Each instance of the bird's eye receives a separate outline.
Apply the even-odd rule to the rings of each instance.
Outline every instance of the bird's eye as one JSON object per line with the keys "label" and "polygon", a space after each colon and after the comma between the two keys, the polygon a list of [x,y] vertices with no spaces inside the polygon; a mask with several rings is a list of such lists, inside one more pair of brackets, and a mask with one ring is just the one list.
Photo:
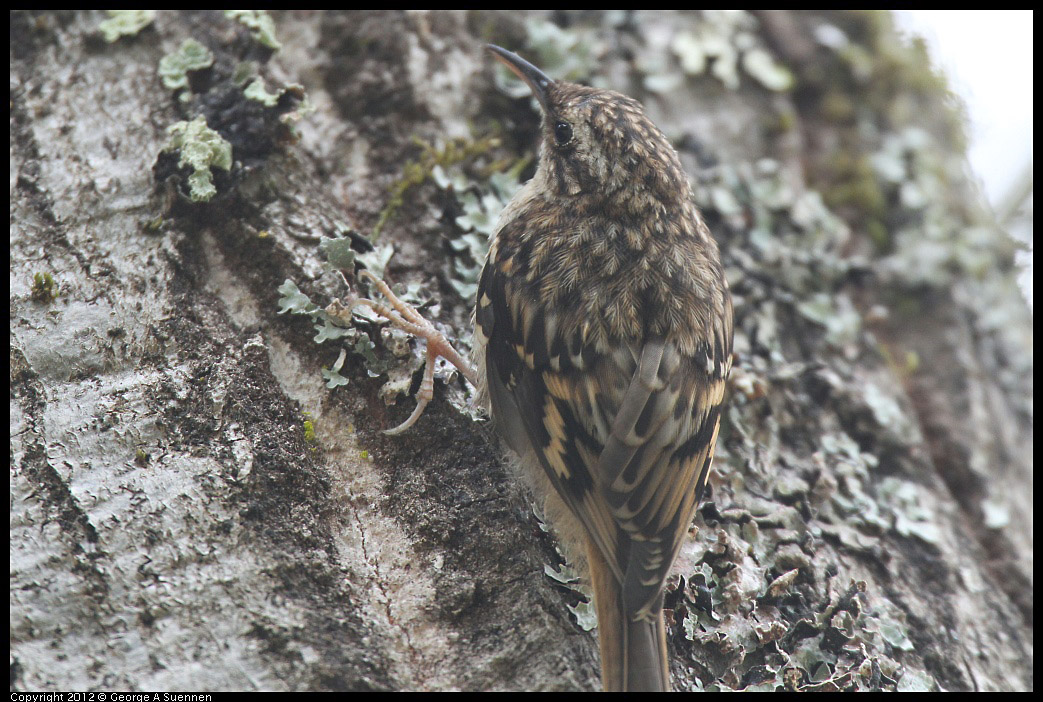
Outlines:
{"label": "bird's eye", "polygon": [[556,141],[559,146],[563,146],[569,143],[573,137],[573,131],[571,125],[564,121],[560,121],[555,124],[554,131]]}

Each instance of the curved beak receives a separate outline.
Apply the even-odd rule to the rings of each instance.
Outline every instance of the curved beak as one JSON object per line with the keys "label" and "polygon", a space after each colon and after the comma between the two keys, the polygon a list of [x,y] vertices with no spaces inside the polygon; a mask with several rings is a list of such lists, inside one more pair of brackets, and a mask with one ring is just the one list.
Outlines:
{"label": "curved beak", "polygon": [[548,90],[555,82],[535,66],[514,53],[492,44],[487,44],[486,49],[490,52],[530,87],[530,89],[546,112],[548,106]]}

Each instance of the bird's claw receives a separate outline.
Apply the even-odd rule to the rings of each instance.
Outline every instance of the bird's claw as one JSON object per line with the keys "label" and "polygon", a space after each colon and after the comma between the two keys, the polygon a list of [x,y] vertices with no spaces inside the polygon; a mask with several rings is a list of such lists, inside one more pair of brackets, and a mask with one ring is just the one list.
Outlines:
{"label": "bird's claw", "polygon": [[355,303],[367,306],[375,313],[391,322],[394,326],[423,340],[426,345],[424,376],[416,396],[417,406],[409,417],[401,424],[383,432],[389,435],[398,435],[411,428],[420,417],[433,397],[435,363],[439,357],[443,357],[459,369],[464,376],[473,385],[477,385],[477,375],[465,358],[453,347],[443,335],[410,304],[397,297],[385,282],[366,270],[361,270],[359,276],[371,282],[378,291],[388,300],[389,306],[367,299],[358,299]]}

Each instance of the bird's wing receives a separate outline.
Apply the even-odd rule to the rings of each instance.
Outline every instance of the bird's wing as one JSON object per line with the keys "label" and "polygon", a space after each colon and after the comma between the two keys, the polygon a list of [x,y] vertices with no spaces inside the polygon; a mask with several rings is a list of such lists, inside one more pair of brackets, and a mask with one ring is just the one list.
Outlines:
{"label": "bird's wing", "polygon": [[[492,265],[487,265],[479,282],[475,319],[479,345],[484,344],[484,359],[487,390],[493,416],[509,444],[519,455],[534,454],[564,502],[583,524],[619,582],[623,580],[625,554],[621,552],[621,532],[590,473],[601,451],[611,417],[604,414],[598,397],[592,394],[578,395],[574,377],[576,364],[583,368],[587,361],[571,355],[573,351],[590,354],[592,349],[567,349],[557,332],[554,319],[548,319],[537,306],[508,304],[505,276]],[[551,368],[551,357],[558,359],[558,373]]]}
{"label": "bird's wing", "polygon": [[581,521],[623,589],[624,606],[633,617],[650,617],[659,591],[692,520],[708,473],[717,434],[730,354],[730,334],[701,345],[694,355],[685,355],[671,339],[648,339],[634,345],[600,349],[581,324],[569,329],[523,294],[508,295],[508,278],[488,265],[479,284],[476,327],[484,344],[487,384],[493,412],[513,448],[523,455],[530,447],[566,504]]}

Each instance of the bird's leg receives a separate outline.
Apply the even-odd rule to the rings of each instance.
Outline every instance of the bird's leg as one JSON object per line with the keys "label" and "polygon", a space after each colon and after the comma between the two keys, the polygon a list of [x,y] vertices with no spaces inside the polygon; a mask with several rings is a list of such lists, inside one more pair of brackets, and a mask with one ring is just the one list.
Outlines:
{"label": "bird's leg", "polygon": [[427,405],[433,397],[433,390],[435,363],[439,357],[443,357],[457,368],[471,384],[477,386],[477,374],[471,365],[448,341],[442,334],[411,305],[403,301],[395,295],[386,283],[365,269],[358,274],[372,283],[375,287],[389,302],[390,306],[368,299],[359,299],[356,304],[367,306],[378,315],[388,320],[392,325],[423,340],[426,344],[425,371],[417,396],[417,405],[411,416],[398,426],[383,433],[397,435],[407,430],[419,419]]}

